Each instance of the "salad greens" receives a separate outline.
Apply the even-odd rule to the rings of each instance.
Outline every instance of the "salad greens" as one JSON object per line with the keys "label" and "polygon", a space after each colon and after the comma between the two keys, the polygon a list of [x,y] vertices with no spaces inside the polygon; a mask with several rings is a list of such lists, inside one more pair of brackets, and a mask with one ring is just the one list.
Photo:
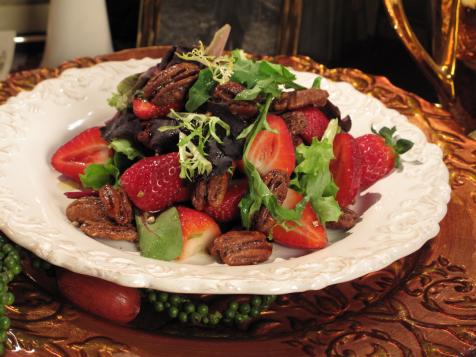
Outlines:
{"label": "salad greens", "polygon": [[113,107],[117,109],[118,111],[122,111],[126,110],[132,97],[134,94],[134,89],[138,79],[139,79],[140,74],[135,74],[125,78],[118,84],[117,88],[117,92],[113,93],[111,97],[108,100],[108,104]]}
{"label": "salad greens", "polygon": [[329,167],[330,161],[334,158],[332,142],[339,128],[337,119],[332,119],[321,140],[314,138],[309,146],[301,144],[296,148],[296,153],[297,165],[294,171],[295,175],[290,183],[291,187],[302,194],[303,198],[306,202],[310,201],[314,210],[323,224],[329,221],[337,221],[341,213],[339,205],[336,200],[336,195],[338,188],[334,182]]}
{"label": "salad greens", "polygon": [[213,79],[213,75],[210,69],[207,68],[200,71],[197,81],[193,84],[189,91],[188,95],[188,99],[185,105],[185,109],[189,112],[193,112],[195,111],[210,98],[210,94],[211,90],[215,87],[216,83]]}
{"label": "salad greens", "polygon": [[217,117],[204,114],[190,113],[178,113],[172,110],[167,117],[178,120],[179,124],[175,126],[164,126],[159,128],[160,131],[174,130],[179,129],[179,140],[178,145],[181,169],[180,178],[186,178],[191,181],[195,176],[199,175],[210,174],[212,170],[212,163],[207,159],[206,146],[209,139],[212,138],[218,143],[223,143],[217,133],[217,126],[220,126],[225,132],[226,136],[230,135],[230,129],[229,125]]}
{"label": "salad greens", "polygon": [[138,231],[139,239],[139,244],[140,250],[143,256],[156,259],[169,261],[175,259],[181,254],[183,243],[181,226],[178,211],[175,207],[171,207],[159,215],[155,221],[149,224],[145,218],[140,215],[136,215],[135,219]]}

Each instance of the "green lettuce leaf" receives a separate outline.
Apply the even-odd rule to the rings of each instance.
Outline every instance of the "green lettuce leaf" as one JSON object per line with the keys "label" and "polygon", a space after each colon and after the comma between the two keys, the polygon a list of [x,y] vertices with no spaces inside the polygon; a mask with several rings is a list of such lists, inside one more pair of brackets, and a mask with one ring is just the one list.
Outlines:
{"label": "green lettuce leaf", "polygon": [[210,94],[211,90],[215,87],[216,83],[213,79],[212,71],[208,68],[200,70],[197,81],[193,84],[188,93],[188,99],[185,105],[186,112],[194,112],[203,104],[210,98]]}
{"label": "green lettuce leaf", "polygon": [[154,259],[170,261],[179,257],[182,251],[183,243],[181,226],[177,209],[175,207],[171,207],[158,216],[154,223],[149,224],[142,215],[136,215],[135,219],[137,227],[139,239],[139,247],[142,255]]}
{"label": "green lettuce leaf", "polygon": [[332,143],[338,129],[338,124],[337,120],[332,120],[329,125],[322,139],[318,141],[315,137],[309,146],[302,144],[296,148],[296,153],[297,165],[294,172],[295,175],[291,181],[291,187],[300,192],[303,196],[305,201],[310,201],[314,210],[323,224],[329,221],[337,221],[341,213],[340,208],[335,198],[338,188],[334,182],[329,167],[330,162],[334,157]]}
{"label": "green lettuce leaf", "polygon": [[117,87],[117,91],[108,99],[108,104],[113,107],[117,109],[118,111],[122,111],[126,110],[132,97],[134,94],[135,89],[134,89],[140,74],[135,74],[125,78],[119,83]]}
{"label": "green lettuce leaf", "polygon": [[114,184],[118,181],[120,173],[117,167],[112,163],[114,162],[110,161],[105,164],[91,164],[86,167],[83,174],[80,175],[80,180],[83,186],[88,188],[99,189],[103,186],[107,184]]}
{"label": "green lettuce leaf", "polygon": [[133,160],[137,158],[143,157],[143,155],[140,151],[133,147],[130,141],[126,139],[114,139],[109,145],[116,153],[120,153],[125,155],[129,160]]}

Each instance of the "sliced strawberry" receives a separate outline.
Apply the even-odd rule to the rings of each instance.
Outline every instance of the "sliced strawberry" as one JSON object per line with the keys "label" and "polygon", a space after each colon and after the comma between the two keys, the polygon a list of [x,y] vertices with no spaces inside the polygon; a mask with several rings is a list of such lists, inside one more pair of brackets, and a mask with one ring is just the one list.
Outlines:
{"label": "sliced strawberry", "polygon": [[[272,231],[273,240],[280,244],[294,248],[313,249],[319,249],[324,248],[327,244],[327,235],[324,226],[321,224],[310,203],[308,203],[303,210],[299,225],[293,222],[288,222],[288,226],[292,228],[292,230],[286,231],[282,226],[275,226]],[[291,209],[295,207],[302,199],[302,196],[297,192],[291,189],[288,189],[287,195],[282,205],[283,207]]]}
{"label": "sliced strawberry", "polygon": [[304,130],[300,135],[307,144],[311,144],[313,138],[321,139],[328,125],[329,120],[325,114],[318,109],[314,107],[308,107],[298,111],[302,112],[306,116],[307,124]]}
{"label": "sliced strawberry", "polygon": [[411,149],[413,143],[407,140],[394,138],[395,128],[389,129],[385,127],[379,131],[379,134],[367,134],[357,138],[356,141],[358,145],[361,157],[362,169],[360,183],[360,189],[364,190],[391,172],[394,167],[399,167],[399,154],[402,154]]}
{"label": "sliced strawberry", "polygon": [[57,149],[52,157],[51,162],[52,166],[58,171],[64,175],[76,181],[80,181],[79,175],[83,173],[85,168],[90,164],[102,164],[107,162],[112,155],[112,150],[108,147],[108,143],[101,137],[99,127],[92,127],[84,131],[77,135]]}
{"label": "sliced strawberry", "polygon": [[133,112],[139,119],[143,120],[147,120],[158,117],[165,116],[169,113],[171,109],[177,109],[175,105],[163,106],[158,106],[144,99],[137,98],[133,100]]}
{"label": "sliced strawberry", "polygon": [[205,205],[204,211],[206,212],[215,219],[219,222],[229,222],[239,218],[240,212],[238,205],[242,198],[246,193],[248,188],[248,184],[246,180],[236,180],[238,181],[231,182],[228,188],[223,201],[219,207],[214,207],[209,204]]}
{"label": "sliced strawberry", "polygon": [[183,245],[181,255],[176,259],[182,260],[201,252],[205,253],[207,248],[213,240],[213,239],[221,234],[220,229],[216,222],[207,214],[190,208],[178,206],[177,209],[179,216],[182,232]]}
{"label": "sliced strawberry", "polygon": [[121,177],[121,185],[133,203],[142,210],[147,211],[157,211],[162,210],[172,205],[173,203],[185,200],[189,197],[189,191],[183,180],[179,177],[180,171],[180,166],[178,153],[174,152],[159,156],[147,157],[139,161],[126,170]]}
{"label": "sliced strawberry", "polygon": [[359,192],[361,172],[361,167],[359,149],[357,142],[350,134],[344,133],[338,133],[334,140],[333,147],[335,159],[330,162],[330,169],[334,180],[339,189],[336,196],[337,201],[342,208],[346,207],[352,203]]}
{"label": "sliced strawberry", "polygon": [[294,147],[291,135],[283,119],[279,116],[271,114],[267,116],[267,121],[272,129],[277,130],[277,134],[264,130],[258,133],[254,139],[247,155],[248,160],[254,165],[261,175],[265,175],[270,171],[274,169],[283,171],[291,175],[295,167],[295,158]]}

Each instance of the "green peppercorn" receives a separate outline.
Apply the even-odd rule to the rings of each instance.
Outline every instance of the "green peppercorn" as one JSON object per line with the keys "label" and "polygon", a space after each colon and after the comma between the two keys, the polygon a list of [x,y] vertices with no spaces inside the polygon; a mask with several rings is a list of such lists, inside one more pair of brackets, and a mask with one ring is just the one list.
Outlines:
{"label": "green peppercorn", "polygon": [[232,301],[229,305],[229,309],[233,311],[239,310],[238,309],[239,305],[238,302],[234,301]]}
{"label": "green peppercorn", "polygon": [[208,317],[206,316],[202,318],[202,322],[204,325],[208,325],[210,321]]}
{"label": "green peppercorn", "polygon": [[186,313],[182,311],[182,312],[179,313],[178,317],[180,322],[185,323],[187,322],[188,317],[187,313]]}
{"label": "green peppercorn", "polygon": [[168,299],[168,294],[164,292],[161,292],[158,297],[160,299],[158,300],[165,303]]}
{"label": "green peppercorn", "polygon": [[241,304],[239,308],[240,313],[244,314],[248,314],[249,313],[251,308],[249,304],[247,303],[243,304]]}
{"label": "green peppercorn", "polygon": [[163,302],[159,301],[157,301],[154,303],[154,307],[157,312],[161,312],[164,311],[165,307]]}
{"label": "green peppercorn", "polygon": [[198,310],[197,310],[199,314],[203,316],[208,314],[208,310],[209,310],[207,305],[203,304],[201,304],[198,308]]}
{"label": "green peppercorn", "polygon": [[178,315],[179,311],[177,307],[173,306],[168,309],[168,313],[171,318],[176,318]]}
{"label": "green peppercorn", "polygon": [[4,354],[5,350],[5,348],[3,344],[0,344],[0,356],[2,356]]}
{"label": "green peppercorn", "polygon": [[0,330],[4,330],[5,331],[9,329],[10,325],[10,319],[8,317],[4,316],[0,317]]}
{"label": "green peppercorn", "polygon": [[12,273],[13,271],[14,275],[18,275],[21,271],[21,267],[18,262],[17,265],[15,265],[12,269]]}
{"label": "green peppercorn", "polygon": [[3,342],[7,339],[7,334],[5,330],[0,330],[0,342],[4,343]]}
{"label": "green peppercorn", "polygon": [[230,320],[234,318],[235,316],[235,312],[236,311],[232,310],[229,309],[225,311],[225,317],[226,319],[230,319]]}
{"label": "green peppercorn", "polygon": [[7,243],[8,244],[3,245],[2,250],[4,253],[8,253],[12,251],[15,248],[12,245]]}
{"label": "green peppercorn", "polygon": [[213,314],[209,316],[211,326],[212,325],[217,325],[219,323],[220,319],[221,318],[216,315]]}
{"label": "green peppercorn", "polygon": [[251,301],[250,301],[252,306],[259,307],[262,303],[262,298],[259,296],[256,295],[252,297]]}
{"label": "green peppercorn", "polygon": [[184,311],[189,314],[195,312],[195,305],[192,303],[187,303],[184,307]]}
{"label": "green peppercorn", "polygon": [[170,301],[169,303],[168,301],[164,303],[165,308],[170,308],[172,305],[171,306]]}
{"label": "green peppercorn", "polygon": [[239,324],[243,323],[244,319],[244,316],[240,314],[237,314],[235,317],[235,321],[238,325]]}
{"label": "green peppercorn", "polygon": [[175,306],[179,305],[181,303],[181,299],[180,296],[176,295],[172,295],[169,300],[170,300],[170,303]]}
{"label": "green peppercorn", "polygon": [[201,320],[202,316],[197,312],[193,312],[188,315],[189,321],[193,324],[198,324]]}
{"label": "green peppercorn", "polygon": [[250,311],[250,315],[251,317],[255,317],[259,315],[260,314],[260,310],[256,307],[252,307]]}
{"label": "green peppercorn", "polygon": [[2,301],[3,305],[12,305],[14,301],[14,297],[13,293],[9,292],[6,292],[2,297]]}
{"label": "green peppercorn", "polygon": [[155,303],[153,302],[157,301],[157,294],[154,292],[149,292],[148,295],[148,301],[152,303]]}

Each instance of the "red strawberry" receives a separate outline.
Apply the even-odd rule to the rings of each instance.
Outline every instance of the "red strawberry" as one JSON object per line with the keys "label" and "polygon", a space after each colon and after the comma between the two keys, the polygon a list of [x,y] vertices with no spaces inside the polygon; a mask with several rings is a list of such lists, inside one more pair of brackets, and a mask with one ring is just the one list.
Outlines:
{"label": "red strawberry", "polygon": [[307,144],[311,144],[313,138],[321,139],[328,125],[329,120],[325,114],[318,109],[314,107],[308,107],[300,110],[305,116],[307,121],[307,125],[304,130],[300,135]]}
{"label": "red strawberry", "polygon": [[190,208],[178,206],[177,209],[179,216],[182,232],[183,245],[181,255],[176,259],[182,260],[200,252],[206,252],[207,247],[208,247],[213,239],[221,234],[220,229],[216,222],[207,214]]}
{"label": "red strawberry", "polygon": [[238,218],[240,213],[238,205],[242,198],[246,194],[248,187],[248,183],[244,180],[236,180],[238,181],[231,182],[228,188],[223,201],[219,207],[214,207],[208,204],[205,206],[204,210],[211,216],[219,222],[229,222],[234,220]]}
{"label": "red strawberry", "polygon": [[[294,229],[287,231],[280,226],[275,226],[272,231],[273,240],[280,244],[294,248],[313,249],[319,249],[324,248],[327,244],[327,238],[326,231],[313,210],[311,204],[307,203],[302,213],[300,221],[300,226],[292,222],[288,222],[288,225]],[[283,207],[291,209],[295,207],[302,199],[302,196],[297,192],[291,189],[288,189],[287,195],[282,205]]]}
{"label": "red strawberry", "polygon": [[277,130],[277,134],[264,130],[258,133],[254,139],[247,155],[248,160],[254,165],[261,175],[266,175],[270,170],[277,169],[283,171],[291,175],[295,167],[295,158],[294,147],[291,135],[283,119],[279,116],[271,114],[267,116],[267,121],[272,129]]}
{"label": "red strawberry", "polygon": [[151,157],[147,157],[139,161],[126,170],[121,177],[121,185],[133,203],[142,210],[147,211],[157,211],[162,210],[172,205],[173,203],[187,199],[189,195],[189,191],[185,185],[185,182],[179,177],[180,171],[180,166],[178,153],[174,152],[164,155]]}
{"label": "red strawberry", "polygon": [[405,139],[394,139],[395,127],[391,129],[384,127],[379,132],[379,134],[367,134],[357,138],[356,141],[358,145],[361,157],[361,161],[362,169],[360,183],[360,189],[364,190],[371,186],[371,185],[385,176],[393,170],[393,168],[399,166],[399,155],[411,149],[413,143]]}
{"label": "red strawberry", "polygon": [[333,145],[335,159],[330,162],[330,169],[334,180],[339,189],[337,193],[336,198],[340,206],[344,208],[352,203],[359,192],[361,172],[359,149],[357,142],[350,134],[344,133],[336,134]]}
{"label": "red strawberry", "polygon": [[177,109],[175,105],[165,106],[158,106],[144,99],[137,98],[133,100],[133,112],[139,119],[144,120],[148,120],[157,117],[165,116],[169,113],[171,109]]}
{"label": "red strawberry", "polygon": [[52,166],[58,171],[64,175],[76,181],[80,181],[79,176],[89,164],[102,164],[107,162],[111,156],[112,152],[107,143],[101,136],[99,127],[92,127],[84,131],[77,135],[57,149],[51,160]]}

